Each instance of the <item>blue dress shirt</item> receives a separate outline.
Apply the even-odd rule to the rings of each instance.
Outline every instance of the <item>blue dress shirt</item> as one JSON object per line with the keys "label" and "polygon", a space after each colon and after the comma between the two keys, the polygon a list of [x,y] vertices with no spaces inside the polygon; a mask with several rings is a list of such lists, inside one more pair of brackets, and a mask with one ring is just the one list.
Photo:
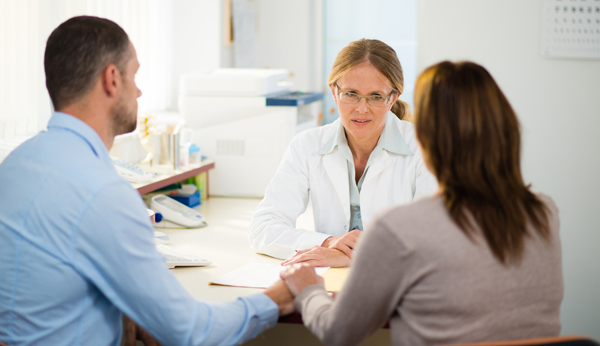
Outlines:
{"label": "blue dress shirt", "polygon": [[263,293],[228,303],[206,303],[195,300],[168,270],[163,257],[156,251],[153,239],[153,229],[141,198],[131,185],[117,174],[104,144],[96,132],[81,120],[59,112],[53,114],[46,131],[24,143],[9,155],[0,166],[0,341],[12,345],[118,345],[122,335],[121,317],[123,312],[151,333],[164,345],[197,345],[236,344],[253,337],[277,322],[278,306]]}

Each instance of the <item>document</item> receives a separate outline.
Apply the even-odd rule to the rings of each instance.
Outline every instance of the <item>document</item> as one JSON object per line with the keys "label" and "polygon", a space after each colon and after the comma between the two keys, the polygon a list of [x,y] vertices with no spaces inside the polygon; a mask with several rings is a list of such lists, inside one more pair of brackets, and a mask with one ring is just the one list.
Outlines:
{"label": "document", "polygon": [[321,275],[325,281],[325,287],[326,291],[331,292],[336,292],[341,290],[348,276],[350,268],[331,268],[326,271]]}
{"label": "document", "polygon": [[[208,283],[211,285],[218,285],[253,288],[268,288],[280,279],[280,272],[287,268],[277,264],[249,263],[240,268],[220,276]],[[327,271],[330,267],[316,267],[315,269],[317,274],[321,275]]]}

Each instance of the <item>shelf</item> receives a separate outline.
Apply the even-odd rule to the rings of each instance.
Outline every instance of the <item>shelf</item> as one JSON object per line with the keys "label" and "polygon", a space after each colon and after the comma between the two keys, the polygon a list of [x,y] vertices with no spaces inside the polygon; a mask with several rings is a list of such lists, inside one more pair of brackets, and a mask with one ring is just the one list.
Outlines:
{"label": "shelf", "polygon": [[158,167],[158,170],[142,166],[140,166],[143,170],[158,172],[164,172],[164,173],[157,175],[151,182],[142,184],[132,184],[133,187],[136,188],[141,195],[157,190],[164,187],[181,181],[190,178],[214,168],[215,164],[213,160],[205,160],[199,165],[191,165],[180,171],[172,172],[168,172],[169,166]]}

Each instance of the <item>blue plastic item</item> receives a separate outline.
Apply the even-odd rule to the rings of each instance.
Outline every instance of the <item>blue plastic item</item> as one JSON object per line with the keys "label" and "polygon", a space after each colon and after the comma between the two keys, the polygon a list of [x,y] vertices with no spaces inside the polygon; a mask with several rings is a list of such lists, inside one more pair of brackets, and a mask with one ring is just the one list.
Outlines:
{"label": "blue plastic item", "polygon": [[189,195],[177,194],[170,195],[168,196],[183,204],[191,208],[192,207],[196,206],[201,204],[200,195],[200,191],[197,191],[193,194]]}
{"label": "blue plastic item", "polygon": [[301,92],[297,91],[277,96],[268,97],[266,100],[266,106],[287,106],[298,107],[321,100],[323,100],[324,96],[323,92]]}

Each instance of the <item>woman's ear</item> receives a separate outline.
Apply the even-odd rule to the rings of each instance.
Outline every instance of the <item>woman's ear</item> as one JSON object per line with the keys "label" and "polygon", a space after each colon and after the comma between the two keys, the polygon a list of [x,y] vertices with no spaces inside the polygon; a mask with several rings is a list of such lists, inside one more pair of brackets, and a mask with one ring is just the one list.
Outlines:
{"label": "woman's ear", "polygon": [[331,90],[333,98],[334,98],[334,103],[335,101],[336,105],[340,105],[338,103],[338,99],[336,93],[336,86],[335,88],[334,84],[329,84],[329,86]]}
{"label": "woman's ear", "polygon": [[400,95],[398,91],[395,91],[391,96],[389,106],[390,104],[388,111],[392,111],[391,110],[393,106],[396,102],[398,99]]}

